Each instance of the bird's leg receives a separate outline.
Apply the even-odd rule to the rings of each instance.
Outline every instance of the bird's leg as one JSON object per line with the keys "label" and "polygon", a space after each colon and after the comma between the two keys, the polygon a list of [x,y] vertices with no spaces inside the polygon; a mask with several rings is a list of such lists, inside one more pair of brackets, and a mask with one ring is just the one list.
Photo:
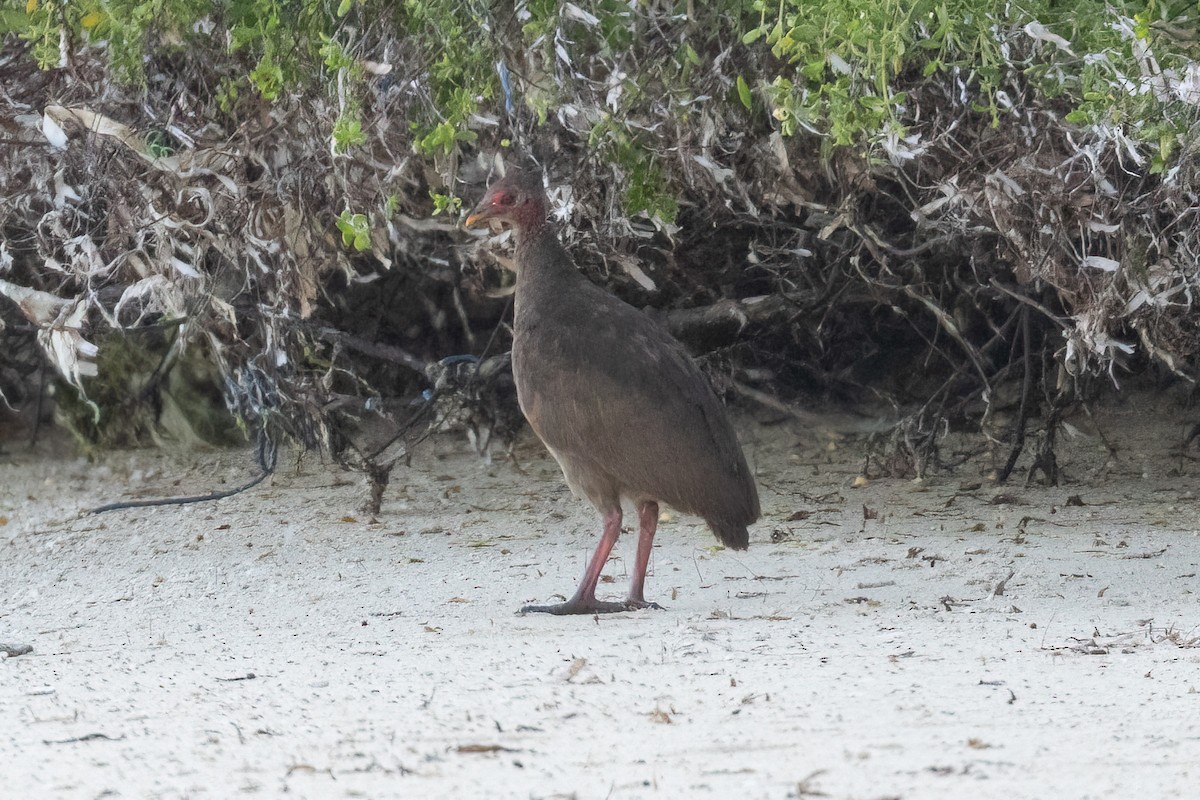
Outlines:
{"label": "bird's leg", "polygon": [[621,528],[622,513],[619,505],[616,509],[606,512],[603,517],[604,527],[603,535],[589,563],[581,584],[572,598],[561,604],[549,605],[531,605],[523,607],[519,613],[546,613],[561,615],[620,612],[627,610],[627,605],[622,603],[601,602],[596,600],[595,593],[600,575],[619,536]]}
{"label": "bird's leg", "polygon": [[638,505],[639,529],[639,538],[636,559],[628,597],[625,605],[630,609],[643,608],[662,608],[655,603],[648,603],[644,598],[644,583],[650,555],[659,517],[659,505],[652,500]]}

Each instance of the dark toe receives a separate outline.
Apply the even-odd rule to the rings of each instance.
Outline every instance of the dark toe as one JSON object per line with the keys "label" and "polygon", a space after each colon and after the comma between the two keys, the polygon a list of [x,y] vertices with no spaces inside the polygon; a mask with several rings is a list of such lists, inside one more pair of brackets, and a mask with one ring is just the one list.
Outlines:
{"label": "dark toe", "polygon": [[519,614],[524,615],[530,613],[544,613],[556,615],[576,615],[625,612],[632,609],[626,604],[622,603],[594,601],[586,602],[573,599],[563,603],[548,605],[528,605],[521,608]]}

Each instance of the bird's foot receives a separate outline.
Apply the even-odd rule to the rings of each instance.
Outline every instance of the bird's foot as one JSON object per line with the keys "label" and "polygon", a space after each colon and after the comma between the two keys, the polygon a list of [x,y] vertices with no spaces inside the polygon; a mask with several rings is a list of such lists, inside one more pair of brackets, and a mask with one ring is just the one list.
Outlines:
{"label": "bird's foot", "polygon": [[530,613],[546,613],[556,615],[574,615],[612,613],[624,612],[631,609],[624,603],[598,601],[594,599],[587,601],[577,598],[573,598],[563,603],[547,605],[528,605],[521,608],[519,614],[524,615]]}
{"label": "bird's foot", "polygon": [[519,614],[524,615],[530,613],[546,613],[556,615],[573,615],[617,613],[645,609],[664,610],[658,603],[630,599],[623,602],[606,602],[593,599],[586,600],[575,597],[563,603],[547,605],[528,605],[521,608]]}
{"label": "bird's foot", "polygon": [[640,598],[628,598],[623,605],[628,610],[650,609],[655,610],[665,610],[664,607],[654,602],[645,600]]}

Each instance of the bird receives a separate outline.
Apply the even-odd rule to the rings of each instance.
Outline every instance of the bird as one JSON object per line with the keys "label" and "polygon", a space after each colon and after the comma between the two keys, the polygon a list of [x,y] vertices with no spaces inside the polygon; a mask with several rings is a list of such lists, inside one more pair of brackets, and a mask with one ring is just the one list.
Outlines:
{"label": "bird", "polygon": [[[715,536],[729,549],[747,549],[750,525],[761,516],[757,486],[725,408],[687,351],[660,323],[585,278],[561,242],[549,216],[549,203],[539,171],[511,169],[490,187],[465,220],[466,227],[497,224],[511,226],[516,242],[513,265],[516,275],[511,359],[519,406],[529,424],[559,465],[572,492],[589,501],[602,517],[603,533],[574,595],[561,604],[524,606],[520,613],[542,612],[558,615],[607,613],[661,606],[646,601],[643,586],[662,504],[704,519]],[[638,514],[639,536],[628,595],[623,603],[597,600],[597,583],[622,529],[622,500],[630,501]]]}

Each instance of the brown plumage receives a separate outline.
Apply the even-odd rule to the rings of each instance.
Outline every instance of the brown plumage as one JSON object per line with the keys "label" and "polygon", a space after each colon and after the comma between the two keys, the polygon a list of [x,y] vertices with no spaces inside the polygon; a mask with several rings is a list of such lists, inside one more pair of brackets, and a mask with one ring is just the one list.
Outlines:
{"label": "brown plumage", "polygon": [[[560,465],[573,492],[588,499],[604,517],[604,533],[576,594],[564,604],[521,609],[560,614],[623,610],[648,606],[643,595],[645,574],[658,519],[658,503],[666,503],[681,512],[702,517],[725,546],[744,550],[748,545],[747,526],[760,516],[756,486],[722,404],[680,343],[649,317],[591,283],[580,273],[547,221],[548,203],[539,178],[514,171],[490,188],[465,223],[469,226],[494,219],[514,226],[517,239],[514,337],[512,363],[520,406],[528,421]],[[622,497],[633,502],[638,510],[640,535],[629,595],[624,604],[597,602],[596,583],[620,532]]]}

